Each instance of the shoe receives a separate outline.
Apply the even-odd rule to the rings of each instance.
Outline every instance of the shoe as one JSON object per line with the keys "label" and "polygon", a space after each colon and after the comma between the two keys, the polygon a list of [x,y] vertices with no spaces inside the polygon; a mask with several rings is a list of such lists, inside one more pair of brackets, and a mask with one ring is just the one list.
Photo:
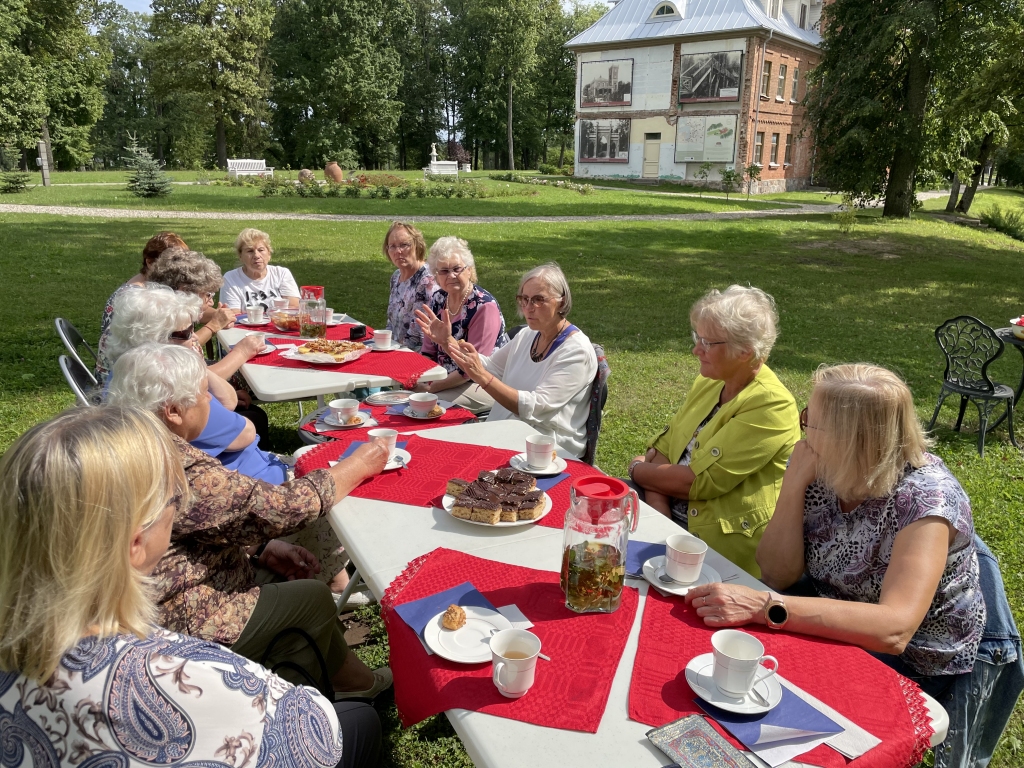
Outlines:
{"label": "shoe", "polygon": [[[354,610],[359,607],[370,605],[377,601],[367,592],[363,591],[354,591],[349,597],[342,610]],[[339,606],[342,595],[339,593],[332,593],[336,606]]]}
{"label": "shoe", "polygon": [[389,666],[384,666],[371,671],[374,677],[374,684],[368,689],[364,691],[348,692],[335,692],[335,701],[341,701],[351,699],[373,699],[381,693],[391,687],[393,683],[393,676]]}

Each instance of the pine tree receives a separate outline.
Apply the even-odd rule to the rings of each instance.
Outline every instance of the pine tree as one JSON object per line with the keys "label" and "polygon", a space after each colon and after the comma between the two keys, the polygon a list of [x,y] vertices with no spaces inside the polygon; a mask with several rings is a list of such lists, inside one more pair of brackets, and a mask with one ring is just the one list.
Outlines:
{"label": "pine tree", "polygon": [[172,190],[172,182],[170,177],[164,172],[160,163],[154,159],[148,150],[139,146],[136,136],[129,133],[129,146],[125,148],[129,153],[127,160],[128,165],[132,172],[129,178],[127,189],[135,195],[142,198],[159,197],[169,195]]}

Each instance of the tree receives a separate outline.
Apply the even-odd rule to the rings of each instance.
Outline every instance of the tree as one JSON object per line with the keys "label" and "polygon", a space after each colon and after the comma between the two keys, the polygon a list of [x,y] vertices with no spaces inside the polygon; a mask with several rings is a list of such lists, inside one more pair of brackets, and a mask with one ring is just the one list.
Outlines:
{"label": "tree", "polygon": [[450,76],[445,46],[448,16],[441,0],[409,0],[404,23],[396,23],[394,31],[394,45],[399,55],[402,78],[399,92],[402,98],[402,108],[397,127],[398,164],[402,169],[424,167],[428,161],[430,143],[437,143],[440,132],[455,117],[445,108],[450,102]]}
{"label": "tree", "polygon": [[753,163],[742,169],[747,178],[747,200],[749,200],[751,192],[751,186],[754,181],[760,181],[760,176],[762,168],[758,163]]}
{"label": "tree", "polygon": [[703,181],[703,187],[699,189],[699,197],[702,197],[703,190],[707,189],[708,181],[712,167],[712,162],[705,162],[701,163],[694,175],[699,179]]}
{"label": "tree", "polygon": [[741,172],[728,168],[723,168],[718,170],[721,177],[721,186],[726,195],[728,201],[730,193],[736,190],[742,182],[744,176]]}
{"label": "tree", "polygon": [[47,113],[43,72],[22,49],[21,40],[29,23],[28,12],[29,0],[0,0],[0,143],[23,147],[34,144],[39,134],[39,128]]}
{"label": "tree", "polygon": [[172,190],[172,182],[169,176],[163,171],[160,163],[152,157],[148,150],[138,145],[137,138],[133,135],[129,135],[129,145],[125,148],[129,155],[127,159],[129,167],[132,171],[128,181],[127,190],[139,197],[146,198],[168,196]]}

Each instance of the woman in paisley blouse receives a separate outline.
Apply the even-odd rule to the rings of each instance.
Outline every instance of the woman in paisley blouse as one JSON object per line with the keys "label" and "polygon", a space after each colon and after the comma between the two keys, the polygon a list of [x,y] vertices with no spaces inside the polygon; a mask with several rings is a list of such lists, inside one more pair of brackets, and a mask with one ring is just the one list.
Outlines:
{"label": "woman in paisley blouse", "polygon": [[800,415],[806,438],[796,444],[785,475],[775,513],[765,530],[756,554],[764,582],[774,589],[789,589],[807,576],[800,591],[820,595],[784,597],[735,585],[712,585],[693,588],[686,598],[711,627],[756,623],[860,645],[914,680],[949,709],[964,703],[951,700],[971,696],[970,685],[958,685],[971,677],[986,620],[970,503],[960,484],[938,457],[926,451],[929,445],[916,415],[910,390],[898,376],[883,368],[861,363],[818,369],[807,408]]}
{"label": "woman in paisley blouse", "polygon": [[[468,341],[480,355],[488,356],[509,342],[503,315],[495,298],[478,285],[474,259],[466,241],[455,237],[441,237],[430,248],[428,263],[431,271],[438,281],[439,288],[429,303],[417,308],[416,315],[423,329],[438,321],[451,328],[451,337],[459,341]],[[427,335],[423,335],[422,354],[435,360],[450,373],[445,379],[420,386],[420,390],[443,394],[443,398],[477,413],[491,409],[495,399],[467,376],[444,347],[440,347]]]}
{"label": "woman in paisley blouse", "polygon": [[380,724],[372,708],[364,704],[333,705],[314,689],[293,686],[256,664],[216,644],[157,628],[148,576],[167,548],[177,508],[188,503],[188,486],[171,437],[154,417],[138,409],[108,407],[69,410],[27,432],[6,453],[0,463],[0,726],[3,735],[3,761],[43,768],[106,768],[179,763],[212,766],[272,764],[318,768],[376,765]]}
{"label": "woman in paisley blouse", "polygon": [[422,305],[428,303],[437,289],[436,283],[426,264],[426,245],[422,233],[410,224],[395,221],[388,230],[382,248],[384,254],[396,268],[390,279],[390,293],[387,314],[387,328],[393,332],[393,342],[419,352],[423,343],[422,333],[415,321],[415,310]]}

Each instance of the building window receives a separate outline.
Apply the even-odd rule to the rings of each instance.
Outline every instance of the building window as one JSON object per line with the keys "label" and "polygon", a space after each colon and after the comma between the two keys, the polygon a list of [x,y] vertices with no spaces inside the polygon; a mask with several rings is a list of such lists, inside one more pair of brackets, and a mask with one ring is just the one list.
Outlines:
{"label": "building window", "polygon": [[807,15],[808,6],[802,3],[800,7],[799,18],[799,27],[802,29],[806,29]]}
{"label": "building window", "polygon": [[785,99],[785,94],[787,79],[787,65],[780,65],[777,86],[776,99],[781,101]]}
{"label": "building window", "polygon": [[785,147],[784,162],[787,166],[792,164],[793,154],[793,134],[787,134]]}
{"label": "building window", "polygon": [[778,153],[780,134],[774,132],[771,137],[770,158],[770,165],[778,165]]}
{"label": "building window", "polygon": [[757,132],[755,137],[754,160],[755,164],[762,165],[763,155],[764,132]]}
{"label": "building window", "polygon": [[768,8],[768,14],[771,18],[776,19],[780,18],[782,9],[782,0],[768,0],[767,4]]}
{"label": "building window", "polygon": [[800,71],[798,67],[793,70],[792,85],[792,89],[790,99],[791,102],[796,102],[798,98],[799,75]]}
{"label": "building window", "polygon": [[628,162],[629,152],[630,120],[580,120],[579,158],[581,162]]}
{"label": "building window", "polygon": [[761,85],[760,96],[764,98],[768,98],[771,78],[771,73],[772,63],[769,61],[764,61],[763,66]]}
{"label": "building window", "polygon": [[677,20],[682,18],[682,17],[676,6],[669,2],[665,2],[658,5],[650,17],[649,21],[658,21]]}

